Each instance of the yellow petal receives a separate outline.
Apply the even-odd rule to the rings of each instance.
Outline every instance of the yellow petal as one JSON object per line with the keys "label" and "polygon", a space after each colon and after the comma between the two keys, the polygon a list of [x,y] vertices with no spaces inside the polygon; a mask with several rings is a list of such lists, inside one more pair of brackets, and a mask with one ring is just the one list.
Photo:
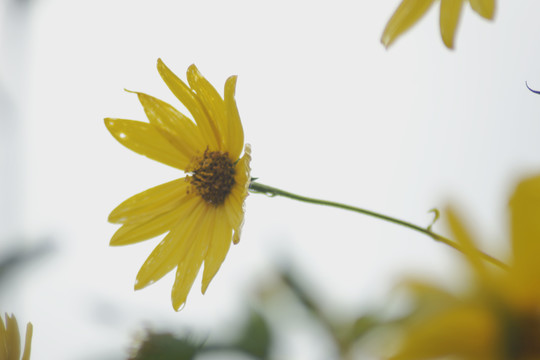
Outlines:
{"label": "yellow petal", "polygon": [[192,121],[170,105],[156,98],[143,93],[136,93],[151,124],[155,126],[156,130],[181,152],[188,160],[192,158],[197,151],[204,151],[206,147],[198,129]]}
{"label": "yellow petal", "polygon": [[175,226],[152,252],[138,272],[135,285],[135,290],[139,290],[153,283],[161,278],[177,266],[183,260],[196,239],[198,238],[198,233],[207,227],[205,221],[208,210],[208,206],[202,199],[196,206],[190,216]]}
{"label": "yellow petal", "polygon": [[213,233],[204,262],[204,269],[202,283],[202,293],[204,294],[209,284],[219,269],[227,254],[231,244],[232,229],[228,223],[227,215],[223,206],[220,208],[216,209],[216,218],[213,227]]}
{"label": "yellow petal", "polygon": [[452,208],[448,207],[446,211],[450,228],[462,251],[466,257],[477,275],[482,279],[487,280],[487,273],[482,259],[479,254],[479,252],[476,248],[474,242],[469,234],[469,233],[458,216]]}
{"label": "yellow petal", "polygon": [[514,257],[513,262],[513,266],[521,278],[525,281],[531,281],[536,287],[540,287],[540,184],[540,176],[530,178],[526,179],[519,183],[510,201],[511,215],[511,226],[513,253]]}
{"label": "yellow petal", "polygon": [[211,126],[211,123],[207,113],[202,104],[195,93],[179,78],[159,59],[158,60],[157,67],[161,77],[172,92],[190,112],[199,128],[206,144],[213,150],[218,150],[220,145],[217,137]]}
{"label": "yellow petal", "polygon": [[189,184],[183,177],[148,189],[129,198],[116,207],[109,215],[108,221],[112,223],[118,223],[137,222],[170,211],[181,204],[186,199]]}
{"label": "yellow petal", "polygon": [[147,240],[162,234],[168,231],[177,223],[189,217],[195,206],[199,200],[194,194],[191,198],[185,200],[173,210],[156,216],[142,222],[128,223],[119,228],[113,236],[110,242],[110,246],[120,246],[132,244],[142,241]]}
{"label": "yellow petal", "polygon": [[219,146],[218,150],[224,150],[224,142],[227,123],[225,116],[225,110],[223,100],[219,94],[211,84],[204,78],[195,65],[190,65],[187,71],[187,79],[191,88],[196,94],[196,96],[207,114],[208,124]]}
{"label": "yellow petal", "polygon": [[18,325],[15,316],[6,316],[6,332],[7,354],[8,352],[7,360],[19,360],[20,356],[20,346],[21,348],[20,339],[20,335]]}
{"label": "yellow petal", "polygon": [[457,26],[461,12],[463,3],[463,0],[441,0],[440,9],[440,30],[442,39],[444,43],[448,48],[452,49],[454,45],[454,39]]}
{"label": "yellow petal", "polygon": [[239,242],[241,229],[243,224],[244,214],[244,208],[243,210],[244,200],[245,196],[241,196],[240,193],[241,191],[239,187],[234,187],[231,192],[225,201],[223,208],[224,208],[226,217],[229,225],[234,232],[233,241],[236,245]]}
{"label": "yellow petal", "polygon": [[242,150],[244,143],[244,134],[235,98],[235,92],[237,76],[230,76],[225,83],[224,95],[224,99],[226,115],[228,121],[226,137],[226,147],[232,159],[238,159]]}
{"label": "yellow petal", "polygon": [[240,239],[241,228],[243,223],[244,213],[244,201],[248,194],[248,189],[251,179],[250,171],[251,171],[250,165],[251,157],[251,145],[246,144],[243,157],[239,161],[235,169],[236,172],[235,179],[236,186],[232,189],[230,203],[230,209],[227,214],[234,231],[233,240],[234,245],[238,243]]}
{"label": "yellow petal", "polygon": [[30,359],[31,349],[31,343],[33,332],[33,327],[32,323],[28,323],[26,328],[25,345],[23,353],[21,360],[28,360]]}
{"label": "yellow petal", "polygon": [[199,271],[208,249],[210,240],[217,229],[215,229],[217,212],[215,208],[211,208],[206,215],[205,223],[199,230],[191,247],[178,265],[176,276],[171,295],[173,307],[177,312],[185,302],[195,279]]}
{"label": "yellow petal", "polygon": [[493,19],[494,14],[495,10],[495,0],[469,0],[471,6],[475,12],[476,12],[481,16],[487,19]]}
{"label": "yellow petal", "polygon": [[390,19],[385,28],[382,36],[381,41],[386,47],[390,46],[395,40],[413,25],[424,15],[434,2],[434,0],[403,0]]}
{"label": "yellow petal", "polygon": [[130,120],[106,118],[105,123],[107,128],[117,141],[131,150],[149,158],[182,170],[186,168],[190,159],[188,159],[173,146],[148,123]]}

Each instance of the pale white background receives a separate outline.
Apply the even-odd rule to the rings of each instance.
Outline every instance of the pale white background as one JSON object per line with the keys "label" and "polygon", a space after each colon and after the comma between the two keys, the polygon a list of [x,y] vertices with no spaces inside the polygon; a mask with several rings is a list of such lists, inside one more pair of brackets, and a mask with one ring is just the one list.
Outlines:
{"label": "pale white background", "polygon": [[[135,274],[159,239],[124,248],[108,248],[108,242],[116,227],[106,222],[107,214],[126,197],[183,174],[133,153],[119,145],[105,129],[103,117],[145,118],[135,96],[122,89],[141,90],[181,107],[161,80],[155,68],[158,56],[181,77],[193,62],[220,91],[227,76],[238,74],[237,99],[247,140],[253,147],[253,174],[262,182],[306,195],[336,200],[376,210],[427,226],[432,217],[427,210],[452,202],[459,205],[487,251],[503,258],[506,251],[506,204],[515,182],[525,174],[540,172],[540,97],[525,89],[525,81],[540,89],[539,1],[499,1],[494,23],[483,20],[466,5],[457,35],[455,52],[444,48],[438,32],[438,3],[421,22],[387,51],[379,42],[385,24],[400,1],[258,1],[236,0],[192,1],[104,1],[42,0],[17,2],[4,0],[1,8],[0,79],[2,97],[2,156],[1,251],[32,248],[48,240],[54,250],[30,267],[16,273],[0,295],[0,312],[15,312],[21,323],[34,322],[33,360],[123,359],[135,333],[146,327],[172,329],[208,338],[238,325],[257,288],[276,263],[289,262],[303,275],[326,309],[344,315],[388,301],[388,293],[404,275],[415,274],[450,281],[463,263],[453,251],[409,230],[356,214],[257,195],[248,197],[246,220],[241,244],[234,246],[204,297],[197,279],[185,309],[177,314],[170,304],[171,275],[145,290],[133,292]],[[274,356],[281,359],[332,359],[336,351],[290,323],[280,334],[280,344]]]}

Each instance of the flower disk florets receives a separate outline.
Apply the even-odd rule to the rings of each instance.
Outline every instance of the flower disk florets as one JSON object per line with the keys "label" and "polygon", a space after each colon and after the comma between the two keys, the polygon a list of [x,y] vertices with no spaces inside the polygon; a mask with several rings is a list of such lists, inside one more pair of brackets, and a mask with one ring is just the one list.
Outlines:
{"label": "flower disk florets", "polygon": [[217,206],[222,205],[229,194],[235,183],[235,165],[229,157],[228,152],[212,151],[206,149],[203,155],[195,157],[186,171],[191,174],[185,178],[190,184],[189,192],[195,191],[204,200],[208,203]]}

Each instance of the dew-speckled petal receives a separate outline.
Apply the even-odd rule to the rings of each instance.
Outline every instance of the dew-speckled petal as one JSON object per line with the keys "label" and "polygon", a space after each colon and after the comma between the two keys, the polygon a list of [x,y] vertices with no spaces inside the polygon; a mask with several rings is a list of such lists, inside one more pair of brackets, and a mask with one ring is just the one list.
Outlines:
{"label": "dew-speckled petal", "polygon": [[227,123],[225,116],[225,109],[223,100],[219,94],[211,84],[204,78],[195,65],[190,65],[187,71],[187,76],[188,82],[191,88],[196,94],[196,96],[201,104],[207,115],[209,127],[217,140],[219,147],[217,150],[223,151],[225,146],[224,142]]}
{"label": "dew-speckled petal", "polygon": [[210,243],[204,262],[204,267],[202,283],[202,293],[205,293],[210,282],[214,277],[224,260],[229,250],[232,241],[231,237],[232,233],[232,229],[227,220],[227,216],[223,207],[216,209],[217,215],[214,224],[214,229],[212,238],[210,239]]}
{"label": "dew-speckled petal", "polygon": [[194,242],[198,237],[198,233],[203,229],[211,225],[205,222],[205,216],[208,211],[208,205],[201,201],[193,211],[188,221],[177,224],[152,252],[139,271],[136,279],[135,290],[141,289],[153,283],[161,278],[177,266],[185,257]]}
{"label": "dew-speckled petal", "polygon": [[235,91],[237,79],[237,76],[231,76],[226,80],[224,91],[224,101],[227,121],[226,144],[227,148],[232,159],[238,159],[244,145],[244,133],[235,98]]}
{"label": "dew-speckled petal", "polygon": [[172,210],[165,212],[143,221],[128,223],[119,228],[110,240],[110,246],[119,246],[128,245],[147,240],[160,235],[170,230],[176,223],[180,222],[189,217],[194,208],[200,200],[195,196],[190,196]]}
{"label": "dew-speckled petal", "polygon": [[131,150],[137,153],[145,156],[151,159],[179,169],[185,169],[188,164],[190,159],[187,158],[166,140],[151,124],[143,122],[131,120],[106,118],[105,123],[106,127],[116,140]]}
{"label": "dew-speckled petal", "polygon": [[385,47],[388,47],[401,35],[405,32],[421,18],[426,13],[435,0],[403,0],[390,19],[385,28],[381,40]]}
{"label": "dew-speckled petal", "polygon": [[188,110],[192,115],[196,123],[200,130],[205,142],[209,147],[211,149],[219,150],[219,142],[215,132],[213,131],[208,114],[203,107],[199,99],[192,89],[191,89],[179,78],[159,59],[158,60],[157,67],[161,77],[172,92]]}
{"label": "dew-speckled petal", "polygon": [[204,151],[206,145],[201,135],[199,130],[193,122],[173,107],[167,103],[149,95],[142,93],[136,93],[151,124],[155,126],[156,130],[161,134],[187,158],[190,159],[195,155],[197,151]]}
{"label": "dew-speckled petal", "polygon": [[206,215],[205,225],[199,229],[194,242],[186,255],[178,265],[175,281],[172,289],[171,296],[173,307],[177,312],[183,306],[192,287],[194,281],[201,267],[202,263],[205,258],[212,238],[217,230],[215,225],[217,220],[217,213],[215,208],[210,208]]}
{"label": "dew-speckled petal", "polygon": [[187,195],[189,185],[183,177],[154,187],[146,190],[131,197],[124,201],[113,210],[109,216],[108,221],[112,223],[120,223],[137,222],[167,212],[181,204]]}

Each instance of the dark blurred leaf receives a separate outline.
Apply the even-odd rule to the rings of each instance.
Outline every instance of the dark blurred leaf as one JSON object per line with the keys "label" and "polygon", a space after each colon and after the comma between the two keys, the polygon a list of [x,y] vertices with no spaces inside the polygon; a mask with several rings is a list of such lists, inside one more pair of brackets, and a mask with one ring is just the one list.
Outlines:
{"label": "dark blurred leaf", "polygon": [[268,357],[271,345],[271,333],[268,325],[265,319],[256,311],[252,311],[249,321],[239,339],[234,345],[239,350],[254,356],[258,358],[265,359]]}
{"label": "dark blurred leaf", "polygon": [[13,250],[4,254],[0,257],[0,285],[4,279],[7,278],[12,271],[43,258],[47,254],[53,250],[53,246],[49,241],[45,241],[30,249],[19,249]]}
{"label": "dark blurred leaf", "polygon": [[148,332],[146,337],[137,351],[134,357],[131,357],[130,360],[192,360],[201,348],[201,345],[191,340],[183,338],[178,338],[169,333],[156,333]]}

